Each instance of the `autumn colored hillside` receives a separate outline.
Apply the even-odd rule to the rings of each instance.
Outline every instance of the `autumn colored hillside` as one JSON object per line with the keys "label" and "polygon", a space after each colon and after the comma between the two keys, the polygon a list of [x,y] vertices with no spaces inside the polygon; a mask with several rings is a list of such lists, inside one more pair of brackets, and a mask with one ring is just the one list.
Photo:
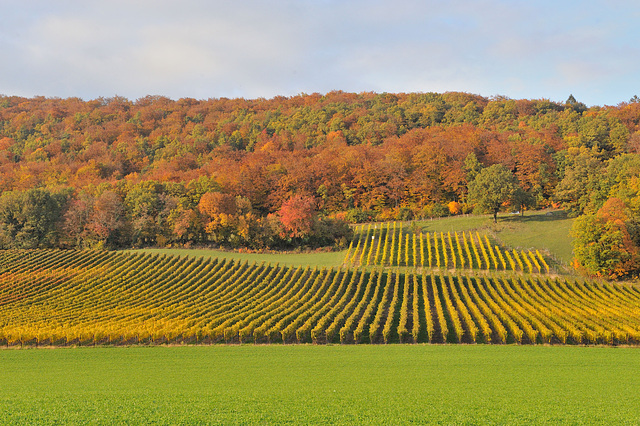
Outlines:
{"label": "autumn colored hillside", "polygon": [[[637,182],[629,177],[639,176],[640,104],[634,100],[614,106],[588,108],[570,96],[565,103],[537,100],[490,99],[465,93],[428,93],[390,94],[333,92],[268,99],[179,99],[150,96],[133,101],[119,97],[90,100],[0,96],[0,245],[15,247],[68,246],[136,246],[198,243],[262,248],[345,241],[350,236],[339,220],[354,222],[440,216],[471,211],[477,202],[468,199],[469,183],[484,169],[499,163],[513,175],[519,194],[501,204],[500,209],[538,208],[558,203],[576,214],[596,213],[610,197],[622,198],[632,216],[640,210]],[[39,208],[54,215],[36,214]]]}

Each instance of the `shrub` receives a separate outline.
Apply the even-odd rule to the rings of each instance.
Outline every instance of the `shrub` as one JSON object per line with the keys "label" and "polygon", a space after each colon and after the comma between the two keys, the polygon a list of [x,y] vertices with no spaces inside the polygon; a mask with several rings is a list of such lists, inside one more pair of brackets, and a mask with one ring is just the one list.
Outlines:
{"label": "shrub", "polygon": [[347,211],[345,215],[346,221],[352,223],[362,223],[371,221],[376,218],[376,213],[372,211],[368,210],[362,210],[358,208],[354,208]]}

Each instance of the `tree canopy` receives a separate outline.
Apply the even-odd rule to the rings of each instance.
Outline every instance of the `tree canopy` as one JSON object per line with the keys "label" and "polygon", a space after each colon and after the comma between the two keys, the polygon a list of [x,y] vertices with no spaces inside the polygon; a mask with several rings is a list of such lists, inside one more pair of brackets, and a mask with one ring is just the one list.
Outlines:
{"label": "tree canopy", "polygon": [[496,164],[489,167],[482,169],[476,176],[474,180],[469,183],[469,202],[475,205],[476,209],[493,214],[495,223],[497,223],[497,215],[503,204],[513,200],[518,188],[517,180],[511,171],[501,164]]}
{"label": "tree canopy", "polygon": [[640,271],[640,239],[637,231],[638,227],[637,218],[631,218],[627,215],[628,210],[622,200],[614,197],[607,200],[605,204],[595,213],[583,215],[575,220],[572,230],[576,268],[582,270],[591,275],[609,278],[616,278],[637,275]]}

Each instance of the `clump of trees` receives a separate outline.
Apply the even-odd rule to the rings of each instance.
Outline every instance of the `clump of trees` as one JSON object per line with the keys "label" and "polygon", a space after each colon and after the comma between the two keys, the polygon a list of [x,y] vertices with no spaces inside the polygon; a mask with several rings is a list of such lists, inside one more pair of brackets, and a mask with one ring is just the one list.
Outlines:
{"label": "clump of trees", "polygon": [[633,153],[623,154],[606,160],[591,151],[582,149],[572,152],[565,179],[559,183],[558,197],[569,210],[578,216],[574,223],[572,232],[574,239],[574,267],[587,274],[609,278],[628,278],[640,275],[640,260],[638,253],[640,243],[640,156]]}
{"label": "clump of trees", "polygon": [[[5,246],[95,246],[114,247],[186,244],[210,244],[249,248],[311,246],[344,240],[346,233],[343,221],[358,223],[379,220],[404,220],[480,211],[493,213],[495,220],[500,211],[559,205],[575,215],[595,215],[608,199],[616,196],[627,206],[629,217],[637,217],[639,210],[637,158],[640,151],[640,104],[636,98],[616,106],[588,107],[571,96],[563,103],[546,100],[516,100],[503,97],[488,98],[466,93],[426,93],[390,94],[335,92],[268,99],[181,99],[176,101],[153,95],[132,101],[119,97],[90,100],[0,96],[0,245]],[[56,216],[34,220],[32,216],[42,205]]]}
{"label": "clump of trees", "polygon": [[610,198],[605,203],[596,213],[590,213],[579,217],[575,220],[572,232],[574,237],[575,268],[592,275],[608,278],[622,278],[636,276],[640,270],[640,221],[635,217],[629,215],[629,210],[620,198]]}
{"label": "clump of trees", "polygon": [[4,192],[0,198],[0,248],[37,248],[60,247],[103,248],[185,245],[199,244],[233,248],[270,249],[290,249],[296,247],[344,246],[351,237],[352,231],[346,222],[338,219],[323,218],[318,215],[314,199],[310,197],[294,196],[284,204],[278,212],[264,216],[257,214],[248,199],[216,191],[208,191],[198,198],[191,198],[195,195],[180,184],[145,182],[126,188],[99,188],[93,193],[85,191],[73,198],[68,190],[55,193],[45,189],[34,189],[21,192]]}
{"label": "clump of trees", "polygon": [[60,237],[60,218],[68,197],[68,193],[64,192],[53,194],[46,190],[40,189],[33,189],[22,192],[4,192],[0,198],[0,247],[5,248],[13,247],[18,248],[28,248],[51,247],[56,245]]}

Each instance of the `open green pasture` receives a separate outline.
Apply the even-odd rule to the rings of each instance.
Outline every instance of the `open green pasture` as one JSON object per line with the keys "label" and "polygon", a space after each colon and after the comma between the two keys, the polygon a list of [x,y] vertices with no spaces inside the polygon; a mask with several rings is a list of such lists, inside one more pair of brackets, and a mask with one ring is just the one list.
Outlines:
{"label": "open green pasture", "polygon": [[0,423],[21,424],[383,424],[429,423],[450,424],[640,424],[640,354],[637,348],[530,346],[440,345],[368,345],[338,346],[285,345],[141,347],[10,350],[0,350]]}

